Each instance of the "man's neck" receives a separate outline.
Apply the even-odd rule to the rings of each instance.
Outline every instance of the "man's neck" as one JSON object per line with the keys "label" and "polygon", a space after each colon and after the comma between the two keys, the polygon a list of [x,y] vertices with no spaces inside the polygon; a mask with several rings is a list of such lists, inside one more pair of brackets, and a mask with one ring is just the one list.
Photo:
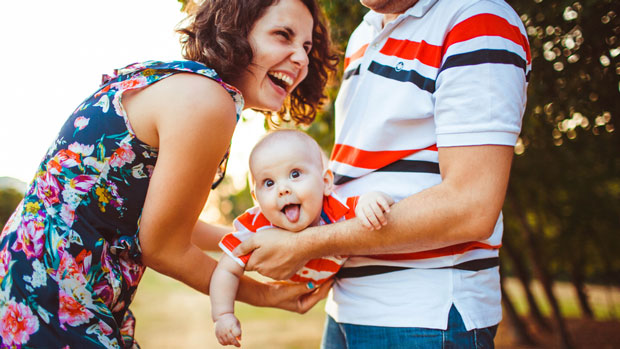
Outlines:
{"label": "man's neck", "polygon": [[397,18],[400,14],[401,13],[393,13],[389,14],[384,14],[383,16],[382,27],[384,27],[390,22],[391,22]]}

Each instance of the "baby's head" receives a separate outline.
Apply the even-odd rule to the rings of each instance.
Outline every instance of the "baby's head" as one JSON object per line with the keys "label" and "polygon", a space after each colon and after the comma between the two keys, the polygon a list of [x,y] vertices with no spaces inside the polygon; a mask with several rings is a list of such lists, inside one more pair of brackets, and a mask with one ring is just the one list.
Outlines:
{"label": "baby's head", "polygon": [[318,224],[322,208],[323,197],[332,193],[333,177],[332,172],[325,168],[324,156],[318,144],[308,135],[299,131],[286,129],[270,132],[256,144],[250,155],[251,192],[266,218],[275,226],[291,231],[299,231],[309,226]]}

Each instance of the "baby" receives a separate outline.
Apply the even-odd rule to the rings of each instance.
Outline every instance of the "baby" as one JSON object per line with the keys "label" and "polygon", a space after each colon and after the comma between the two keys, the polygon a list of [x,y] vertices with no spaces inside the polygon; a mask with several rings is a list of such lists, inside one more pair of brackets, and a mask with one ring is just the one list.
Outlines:
{"label": "baby", "polygon": [[[342,201],[333,192],[333,174],[326,168],[322,151],[316,142],[305,133],[294,130],[282,130],[269,133],[256,144],[250,155],[251,193],[259,205],[248,210],[234,221],[235,232],[229,234],[222,238],[220,245],[224,252],[212,276],[210,290],[210,296],[216,335],[220,344],[240,346],[241,330],[240,324],[234,313],[234,300],[237,292],[238,284],[250,255],[235,257],[231,251],[250,235],[260,230],[276,227],[293,232],[301,231],[307,227],[332,223],[342,220],[358,217],[364,226],[370,229],[379,229],[387,223],[385,215],[393,203],[392,198],[380,192],[372,192]],[[343,257],[328,257],[310,261],[289,280],[296,282],[303,282],[311,289],[330,279],[345,261]]]}

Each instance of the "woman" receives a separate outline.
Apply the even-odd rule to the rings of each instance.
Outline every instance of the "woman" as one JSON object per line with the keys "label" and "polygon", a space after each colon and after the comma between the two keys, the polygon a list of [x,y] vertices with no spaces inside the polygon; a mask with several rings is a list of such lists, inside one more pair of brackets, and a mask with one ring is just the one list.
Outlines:
{"label": "woman", "polygon": [[[198,222],[198,216],[205,203],[212,185],[217,185],[223,176],[230,139],[242,107],[288,114],[295,122],[310,123],[323,98],[323,88],[337,61],[330,47],[328,35],[314,0],[209,0],[203,5],[180,32],[185,62],[147,62],[128,66],[105,78],[102,87],[82,103],[70,117],[44,159],[23,200],[5,226],[0,237],[0,335],[2,346],[53,347],[130,347],[136,344],[133,338],[133,318],[128,308],[146,266],[208,294],[211,273],[217,263],[199,249],[213,247],[225,230]],[[245,278],[236,299],[258,306],[273,306],[304,313],[326,294],[326,288],[310,294],[303,287],[264,284]]]}

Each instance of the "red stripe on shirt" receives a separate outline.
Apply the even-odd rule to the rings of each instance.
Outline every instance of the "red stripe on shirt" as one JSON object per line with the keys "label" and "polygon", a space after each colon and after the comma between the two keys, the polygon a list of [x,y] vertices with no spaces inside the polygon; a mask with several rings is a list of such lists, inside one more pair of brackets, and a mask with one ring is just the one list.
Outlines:
{"label": "red stripe on shirt", "polygon": [[320,258],[318,259],[314,259],[307,262],[307,263],[303,266],[320,272],[324,272],[324,271],[336,273],[340,269],[341,265],[331,260],[327,259]]}
{"label": "red stripe on shirt", "polygon": [[498,36],[514,42],[516,44],[521,46],[525,52],[528,64],[532,63],[529,45],[527,38],[521,33],[518,27],[511,24],[505,19],[492,14],[480,14],[471,17],[454,26],[450,31],[444,41],[442,56],[452,44],[469,40],[477,37],[488,36]]}
{"label": "red stripe on shirt", "polygon": [[487,250],[499,249],[502,245],[490,245],[479,242],[469,242],[465,243],[454,245],[432,250],[410,253],[393,254],[371,255],[367,257],[376,259],[387,260],[412,260],[432,258],[441,257],[458,254],[462,254],[468,251],[476,249],[489,249]]}
{"label": "red stripe on shirt", "polygon": [[[232,234],[226,234],[220,241],[220,242],[224,247],[230,251],[232,251],[238,246],[241,244],[241,241],[236,237]],[[251,253],[238,257],[244,264],[248,264],[247,263],[251,255]]]}
{"label": "red stripe on shirt", "polygon": [[366,44],[361,47],[349,57],[345,57],[344,62],[344,68],[346,71],[346,69],[351,61],[355,60],[363,56],[368,46],[368,44]]}
{"label": "red stripe on shirt", "polygon": [[256,232],[260,228],[272,225],[262,213],[258,213],[258,216],[252,212],[246,212],[236,219],[247,229],[252,232]]}
{"label": "red stripe on shirt", "polygon": [[429,44],[425,41],[419,42],[404,40],[400,40],[389,37],[385,44],[379,52],[385,55],[394,56],[408,60],[416,59],[426,65],[438,68],[440,67],[442,54],[442,47]]}
{"label": "red stripe on shirt", "polygon": [[423,150],[437,151],[437,146],[434,145],[421,149],[396,150],[392,151],[368,151],[341,144],[336,144],[332,152],[331,160],[350,165],[359,168],[371,169],[373,170],[381,168],[405,157]]}

